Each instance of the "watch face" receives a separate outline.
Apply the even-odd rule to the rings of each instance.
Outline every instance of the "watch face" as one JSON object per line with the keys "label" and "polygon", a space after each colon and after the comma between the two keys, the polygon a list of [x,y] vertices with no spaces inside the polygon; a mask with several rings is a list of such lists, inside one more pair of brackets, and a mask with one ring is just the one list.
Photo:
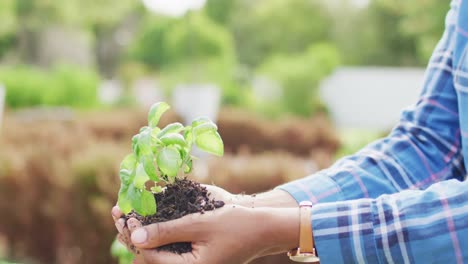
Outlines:
{"label": "watch face", "polygon": [[317,256],[310,254],[298,254],[300,255],[290,256],[291,261],[292,260],[298,262],[316,263],[319,263],[319,259]]}

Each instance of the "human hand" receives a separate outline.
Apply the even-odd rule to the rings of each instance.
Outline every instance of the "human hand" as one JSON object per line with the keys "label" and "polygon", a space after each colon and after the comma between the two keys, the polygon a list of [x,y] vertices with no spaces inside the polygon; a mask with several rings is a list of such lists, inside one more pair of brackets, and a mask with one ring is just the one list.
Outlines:
{"label": "human hand", "polygon": [[[299,208],[291,208],[276,209],[270,208],[249,208],[233,205],[229,205],[222,208],[200,214],[192,214],[169,222],[157,223],[138,228],[132,229],[131,234],[131,240],[146,263],[196,264],[201,263],[207,264],[228,263],[245,263],[262,256],[286,251],[297,246],[299,231]],[[192,252],[179,254],[155,250],[159,246],[178,242],[192,242]]]}
{"label": "human hand", "polygon": [[125,220],[120,218],[123,215],[118,206],[115,206],[112,210],[112,216],[114,220],[116,227],[118,231],[117,239],[120,243],[126,247],[128,251],[133,253],[134,257],[133,264],[146,264],[142,256],[138,254],[138,250],[133,246],[130,240],[130,233],[137,228],[141,227],[141,223],[133,218],[128,220],[125,226]]}
{"label": "human hand", "polygon": [[[128,250],[135,254],[137,253],[130,239],[130,233],[133,229],[137,227],[141,227],[141,223],[134,218],[130,219],[126,223],[124,219],[122,218],[123,214],[117,205],[112,208],[112,216],[119,234],[118,234],[117,238],[119,242],[126,246]],[[203,187],[207,188],[208,192],[208,197],[219,201],[223,201],[227,204],[233,204],[239,202],[236,196],[221,188],[213,185],[208,185],[202,184]],[[137,263],[145,263],[141,261]]]}
{"label": "human hand", "polygon": [[206,188],[208,192],[208,196],[210,199],[214,199],[219,201],[223,201],[226,204],[234,204],[236,201],[236,195],[232,194],[224,189],[214,185],[201,184],[201,186],[205,187]]}

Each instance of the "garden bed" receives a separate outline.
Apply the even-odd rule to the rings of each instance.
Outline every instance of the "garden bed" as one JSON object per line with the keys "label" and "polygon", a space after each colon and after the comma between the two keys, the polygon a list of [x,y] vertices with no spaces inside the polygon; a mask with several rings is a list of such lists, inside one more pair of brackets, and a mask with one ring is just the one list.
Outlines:
{"label": "garden bed", "polygon": [[[0,256],[22,261],[32,259],[40,263],[115,263],[109,253],[109,247],[116,233],[108,210],[115,204],[119,184],[118,171],[120,162],[130,147],[128,140],[146,121],[145,112],[113,111],[105,113],[90,113],[81,115],[70,121],[43,121],[39,122],[19,120],[11,113],[6,115],[0,139],[0,210],[8,213],[0,219],[0,235],[6,242],[7,256]],[[333,142],[328,145],[316,144],[307,152],[295,151],[297,145],[273,145],[269,150],[266,143],[275,141],[274,136],[266,136],[260,147],[249,145],[250,140],[238,136],[233,140],[227,130],[237,128],[239,135],[248,135],[242,128],[264,130],[255,126],[254,116],[244,122],[239,116],[251,116],[244,112],[222,111],[218,121],[221,135],[231,150],[222,158],[208,159],[196,166],[191,177],[201,182],[214,183],[231,191],[253,193],[263,191],[282,183],[302,176],[326,165],[331,161],[338,145],[337,139],[319,139],[314,142]],[[307,139],[310,134],[322,135],[311,130],[316,127],[312,124],[296,131],[301,140]],[[286,123],[294,121],[269,122],[270,129],[278,124],[278,130],[287,129]],[[177,120],[175,113],[170,118],[161,120],[165,123]],[[265,119],[257,122],[259,127],[265,126]]]}

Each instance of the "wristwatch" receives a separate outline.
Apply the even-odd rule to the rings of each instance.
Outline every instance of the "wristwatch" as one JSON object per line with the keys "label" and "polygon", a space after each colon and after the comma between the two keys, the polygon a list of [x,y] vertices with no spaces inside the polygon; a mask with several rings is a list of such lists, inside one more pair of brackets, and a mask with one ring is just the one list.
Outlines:
{"label": "wristwatch", "polygon": [[298,262],[315,263],[319,263],[320,260],[316,254],[313,238],[311,222],[311,213],[312,203],[309,201],[303,201],[299,203],[300,211],[300,236],[299,247],[295,249],[290,250],[288,253],[289,258],[293,261]]}

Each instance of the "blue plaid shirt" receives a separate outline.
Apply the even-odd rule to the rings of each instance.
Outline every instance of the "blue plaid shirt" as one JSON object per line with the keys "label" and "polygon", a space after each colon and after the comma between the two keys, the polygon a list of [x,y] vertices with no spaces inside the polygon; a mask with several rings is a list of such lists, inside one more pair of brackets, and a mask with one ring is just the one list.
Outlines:
{"label": "blue plaid shirt", "polygon": [[[387,137],[369,145],[354,155],[339,160],[330,168],[313,175],[278,187],[288,192],[298,201],[308,200],[317,204],[312,207],[312,219],[313,233],[318,253],[322,263],[457,263],[468,262],[468,185],[463,156],[468,138],[468,56],[466,46],[468,35],[468,14],[468,0],[464,8],[461,0],[453,0],[446,21],[446,31],[437,46],[428,65],[423,88],[417,103],[403,111],[399,122]],[[465,14],[464,18],[458,17],[459,9]]]}

